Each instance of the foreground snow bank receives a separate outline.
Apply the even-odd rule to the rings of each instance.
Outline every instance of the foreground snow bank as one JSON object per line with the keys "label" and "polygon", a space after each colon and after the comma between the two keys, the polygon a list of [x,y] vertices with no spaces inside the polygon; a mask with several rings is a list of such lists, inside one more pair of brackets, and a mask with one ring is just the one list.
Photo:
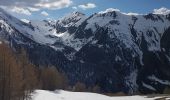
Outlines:
{"label": "foreground snow bank", "polygon": [[148,98],[145,96],[129,96],[115,97],[111,97],[99,94],[94,93],[78,92],[71,92],[60,90],[55,91],[53,92],[42,90],[36,90],[32,95],[33,100],[153,100],[157,98],[161,98],[159,97],[152,98]]}

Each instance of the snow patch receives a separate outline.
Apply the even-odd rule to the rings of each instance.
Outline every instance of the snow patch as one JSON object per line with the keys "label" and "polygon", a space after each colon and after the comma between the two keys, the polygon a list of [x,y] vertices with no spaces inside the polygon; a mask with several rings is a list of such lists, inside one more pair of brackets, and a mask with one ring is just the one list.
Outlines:
{"label": "snow patch", "polygon": [[121,60],[120,56],[116,55],[115,60],[116,61],[121,61],[122,59]]}
{"label": "snow patch", "polygon": [[149,76],[148,79],[150,79],[150,80],[158,82],[165,85],[169,85],[170,87],[170,82],[167,80],[162,80],[153,75],[151,76]]}
{"label": "snow patch", "polygon": [[63,51],[65,49],[62,47],[50,46],[51,47],[57,51]]}
{"label": "snow patch", "polygon": [[22,19],[20,20],[26,23],[29,23],[30,21],[26,19]]}
{"label": "snow patch", "polygon": [[148,98],[145,96],[119,96],[111,97],[99,94],[94,93],[82,92],[70,92],[62,90],[57,90],[53,92],[51,91],[40,90],[36,90],[32,95],[32,99],[35,100],[153,100],[156,98]]}
{"label": "snow patch", "polygon": [[143,83],[142,84],[143,86],[151,90],[155,91],[157,90],[153,87],[147,84]]}

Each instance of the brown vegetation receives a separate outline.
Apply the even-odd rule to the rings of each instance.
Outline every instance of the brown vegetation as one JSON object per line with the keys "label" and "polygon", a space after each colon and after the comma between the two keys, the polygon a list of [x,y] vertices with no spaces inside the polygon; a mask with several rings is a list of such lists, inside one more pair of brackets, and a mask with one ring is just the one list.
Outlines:
{"label": "brown vegetation", "polygon": [[76,83],[73,89],[73,91],[78,92],[82,92],[87,91],[86,85],[80,82],[79,82],[77,83]]}
{"label": "brown vegetation", "polygon": [[41,69],[41,74],[40,76],[42,84],[42,89],[47,90],[63,89],[65,89],[67,85],[67,79],[64,74],[60,73],[55,67],[49,67]]}
{"label": "brown vegetation", "polygon": [[164,90],[164,94],[170,94],[170,87],[166,87]]}
{"label": "brown vegetation", "polygon": [[35,66],[28,62],[28,59],[27,59],[25,54],[20,54],[23,56],[18,57],[15,55],[14,54],[10,48],[4,44],[0,44],[0,100],[23,100],[29,96],[28,94],[32,92],[38,84],[37,83],[38,81],[36,75],[37,77],[35,70]]}

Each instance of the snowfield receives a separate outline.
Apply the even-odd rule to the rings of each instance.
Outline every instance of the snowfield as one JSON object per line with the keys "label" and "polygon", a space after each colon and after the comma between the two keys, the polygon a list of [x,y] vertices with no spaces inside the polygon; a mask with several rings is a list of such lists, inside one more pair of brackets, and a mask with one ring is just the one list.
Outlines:
{"label": "snowfield", "polygon": [[111,97],[99,94],[94,93],[80,92],[70,92],[62,90],[57,90],[53,92],[51,91],[40,90],[36,90],[32,95],[33,100],[153,100],[161,98],[166,98],[162,100],[170,100],[170,96],[162,97],[164,96],[160,97],[150,97],[150,98],[146,96],[119,96],[119,97],[117,96]]}

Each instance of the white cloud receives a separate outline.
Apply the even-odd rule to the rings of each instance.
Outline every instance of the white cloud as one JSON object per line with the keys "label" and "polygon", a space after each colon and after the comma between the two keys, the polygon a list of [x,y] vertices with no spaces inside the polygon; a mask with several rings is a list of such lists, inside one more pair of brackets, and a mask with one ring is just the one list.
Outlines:
{"label": "white cloud", "polygon": [[51,0],[45,0],[44,2],[40,2],[34,5],[37,7],[44,8],[52,9],[56,10],[54,9],[59,9],[63,8],[68,7],[72,4],[72,1],[70,0],[52,0],[51,2],[47,2]]}
{"label": "white cloud", "polygon": [[50,21],[51,20],[53,19],[50,18],[45,18]]}
{"label": "white cloud", "polygon": [[75,6],[73,6],[72,9],[77,10],[77,7]]}
{"label": "white cloud", "polygon": [[152,10],[154,11],[152,12],[155,14],[164,14],[162,15],[170,14],[170,9],[168,9],[164,7],[161,8]]}
{"label": "white cloud", "polygon": [[128,15],[141,15],[137,13],[128,12],[130,13],[128,13],[122,12],[118,9],[113,8],[109,8],[104,11],[100,11],[99,14],[102,14],[115,11],[117,12],[121,12],[123,14]]}
{"label": "white cloud", "polygon": [[45,16],[49,16],[49,15],[46,11],[43,11],[42,10],[41,15]]}
{"label": "white cloud", "polygon": [[31,11],[39,11],[39,9],[45,9],[43,8],[50,9],[59,9],[63,8],[68,7],[72,4],[72,0],[0,0],[0,6],[3,6],[12,8],[16,6],[17,7],[26,9],[24,8],[26,8],[30,10]]}
{"label": "white cloud", "polygon": [[83,10],[95,8],[97,6],[93,3],[86,3],[88,4],[79,5],[78,7],[83,9]]}
{"label": "white cloud", "polygon": [[30,16],[31,14],[31,12],[27,9],[22,8],[18,7],[14,6],[16,7],[14,7],[9,11],[14,12],[20,14],[22,14]]}
{"label": "white cloud", "polygon": [[26,19],[22,19],[20,20],[26,23],[29,23],[30,21]]}
{"label": "white cloud", "polygon": [[118,9],[113,8],[109,8],[104,11],[100,11],[99,13],[101,14],[104,13],[116,11],[119,12],[121,11]]}
{"label": "white cloud", "polygon": [[8,6],[10,7],[6,6],[1,6],[0,4],[0,8],[1,8],[9,12],[10,13],[15,13],[19,14],[28,15],[28,16],[32,15],[32,12],[35,12],[40,10],[41,9],[31,7],[27,7],[13,6]]}

